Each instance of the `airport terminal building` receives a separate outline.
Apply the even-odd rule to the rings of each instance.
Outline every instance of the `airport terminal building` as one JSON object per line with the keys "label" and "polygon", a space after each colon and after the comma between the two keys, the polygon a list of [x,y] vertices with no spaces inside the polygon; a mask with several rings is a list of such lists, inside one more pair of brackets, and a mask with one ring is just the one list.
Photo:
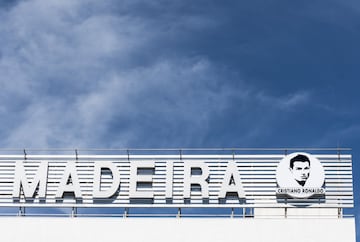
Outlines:
{"label": "airport terminal building", "polygon": [[14,151],[0,155],[0,201],[2,236],[3,241],[97,241],[203,241],[292,242],[322,241],[327,242],[355,242],[355,217],[347,211],[354,207],[351,149],[233,149],[131,149],[109,150],[32,150]]}

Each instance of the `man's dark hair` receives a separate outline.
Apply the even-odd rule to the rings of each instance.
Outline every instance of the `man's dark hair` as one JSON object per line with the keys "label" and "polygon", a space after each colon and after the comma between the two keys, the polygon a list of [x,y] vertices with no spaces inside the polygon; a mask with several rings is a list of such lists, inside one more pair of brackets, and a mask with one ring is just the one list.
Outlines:
{"label": "man's dark hair", "polygon": [[294,157],[290,160],[290,168],[292,169],[294,165],[294,162],[309,162],[309,166],[310,165],[310,161],[308,157],[304,155],[298,154],[300,155],[298,155]]}

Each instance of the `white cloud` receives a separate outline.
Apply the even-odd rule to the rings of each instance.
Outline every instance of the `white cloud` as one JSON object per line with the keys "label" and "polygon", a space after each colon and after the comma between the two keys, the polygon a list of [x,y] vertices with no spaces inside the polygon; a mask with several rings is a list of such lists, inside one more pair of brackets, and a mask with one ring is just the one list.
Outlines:
{"label": "white cloud", "polygon": [[[239,117],[245,119],[252,108],[257,109],[249,115],[259,112],[281,109],[288,111],[300,104],[304,104],[311,98],[307,92],[296,92],[288,96],[275,97],[244,83],[230,70],[220,66],[204,56],[192,56],[179,52],[175,55],[158,54],[166,42],[182,35],[184,30],[196,22],[195,28],[203,28],[216,24],[204,17],[193,15],[183,16],[172,23],[165,22],[163,27],[150,17],[135,16],[128,13],[105,11],[106,3],[88,0],[68,1],[29,0],[21,2],[10,11],[1,15],[0,34],[5,37],[0,40],[0,86],[5,94],[0,96],[3,127],[0,131],[3,136],[1,147],[124,147],[138,145],[143,147],[150,146],[172,146],[178,144],[185,146],[202,145],[206,136],[212,132],[214,120],[220,119],[223,115],[231,117],[231,112],[240,113]],[[251,120],[251,128],[258,122],[266,122],[262,120]],[[131,8],[130,2],[124,1],[122,7]],[[249,129],[248,136],[253,136],[254,132]]]}
{"label": "white cloud", "polygon": [[[172,61],[160,62],[150,66],[111,75],[99,81],[98,88],[79,96],[71,103],[66,100],[62,101],[48,97],[41,100],[35,100],[32,104],[28,105],[22,122],[5,142],[7,146],[19,146],[46,147],[50,145],[71,146],[92,146],[102,142],[100,137],[116,124],[116,118],[121,124],[117,131],[120,135],[119,140],[113,140],[112,145],[128,145],[122,136],[123,132],[126,139],[132,140],[137,138],[147,128],[156,127],[157,131],[169,135],[169,139],[174,138],[172,132],[184,132],[184,136],[191,136],[191,132],[199,132],[206,127],[210,115],[219,112],[226,107],[227,98],[229,90],[217,90],[210,87],[219,80],[212,73],[212,66],[203,60],[193,62],[189,61],[182,62]],[[178,126],[187,126],[188,130],[178,130]],[[165,145],[172,140],[162,140]],[[112,144],[108,139],[107,145]]]}
{"label": "white cloud", "polygon": [[276,109],[291,110],[292,110],[300,105],[302,105],[306,104],[311,100],[311,96],[310,92],[302,91],[298,91],[293,93],[281,96],[271,96],[262,92],[261,92],[257,94],[257,98],[263,103],[272,107]]}

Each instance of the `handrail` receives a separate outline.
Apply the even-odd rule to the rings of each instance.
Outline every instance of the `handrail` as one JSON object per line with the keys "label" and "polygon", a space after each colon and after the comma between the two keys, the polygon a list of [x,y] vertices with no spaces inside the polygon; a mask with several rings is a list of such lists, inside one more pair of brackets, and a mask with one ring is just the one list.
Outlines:
{"label": "handrail", "polygon": [[22,153],[25,151],[23,150],[30,151],[79,151],[125,151],[123,152],[130,151],[188,151],[285,151],[283,150],[292,151],[300,150],[309,151],[351,151],[353,148],[332,147],[316,148],[294,147],[270,148],[252,148],[250,147],[246,148],[234,147],[232,148],[47,148],[43,149],[39,148],[0,148],[0,152],[3,151],[17,151]]}
{"label": "handrail", "polygon": [[353,214],[341,214],[337,215],[333,214],[300,214],[302,215],[294,214],[290,215],[282,214],[266,214],[258,215],[243,213],[223,213],[219,214],[193,213],[181,213],[181,217],[176,213],[160,213],[156,214],[152,213],[129,213],[124,211],[123,213],[73,213],[71,210],[67,213],[40,213],[32,212],[14,213],[16,212],[8,213],[0,213],[0,217],[62,217],[72,217],[85,218],[90,217],[113,218],[227,218],[260,219],[273,219],[277,218],[282,219],[292,219],[296,218],[309,219],[320,218],[318,219],[336,218],[340,219],[345,218],[353,218],[356,216]]}

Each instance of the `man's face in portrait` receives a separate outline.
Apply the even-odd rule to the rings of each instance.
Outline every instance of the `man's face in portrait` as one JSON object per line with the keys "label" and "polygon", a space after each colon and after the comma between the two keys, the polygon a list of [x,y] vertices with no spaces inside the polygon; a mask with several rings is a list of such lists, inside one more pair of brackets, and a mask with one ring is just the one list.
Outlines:
{"label": "man's face in portrait", "polygon": [[309,177],[310,171],[310,164],[309,162],[295,161],[294,164],[293,168],[291,169],[295,180],[299,182],[299,184],[304,184]]}

